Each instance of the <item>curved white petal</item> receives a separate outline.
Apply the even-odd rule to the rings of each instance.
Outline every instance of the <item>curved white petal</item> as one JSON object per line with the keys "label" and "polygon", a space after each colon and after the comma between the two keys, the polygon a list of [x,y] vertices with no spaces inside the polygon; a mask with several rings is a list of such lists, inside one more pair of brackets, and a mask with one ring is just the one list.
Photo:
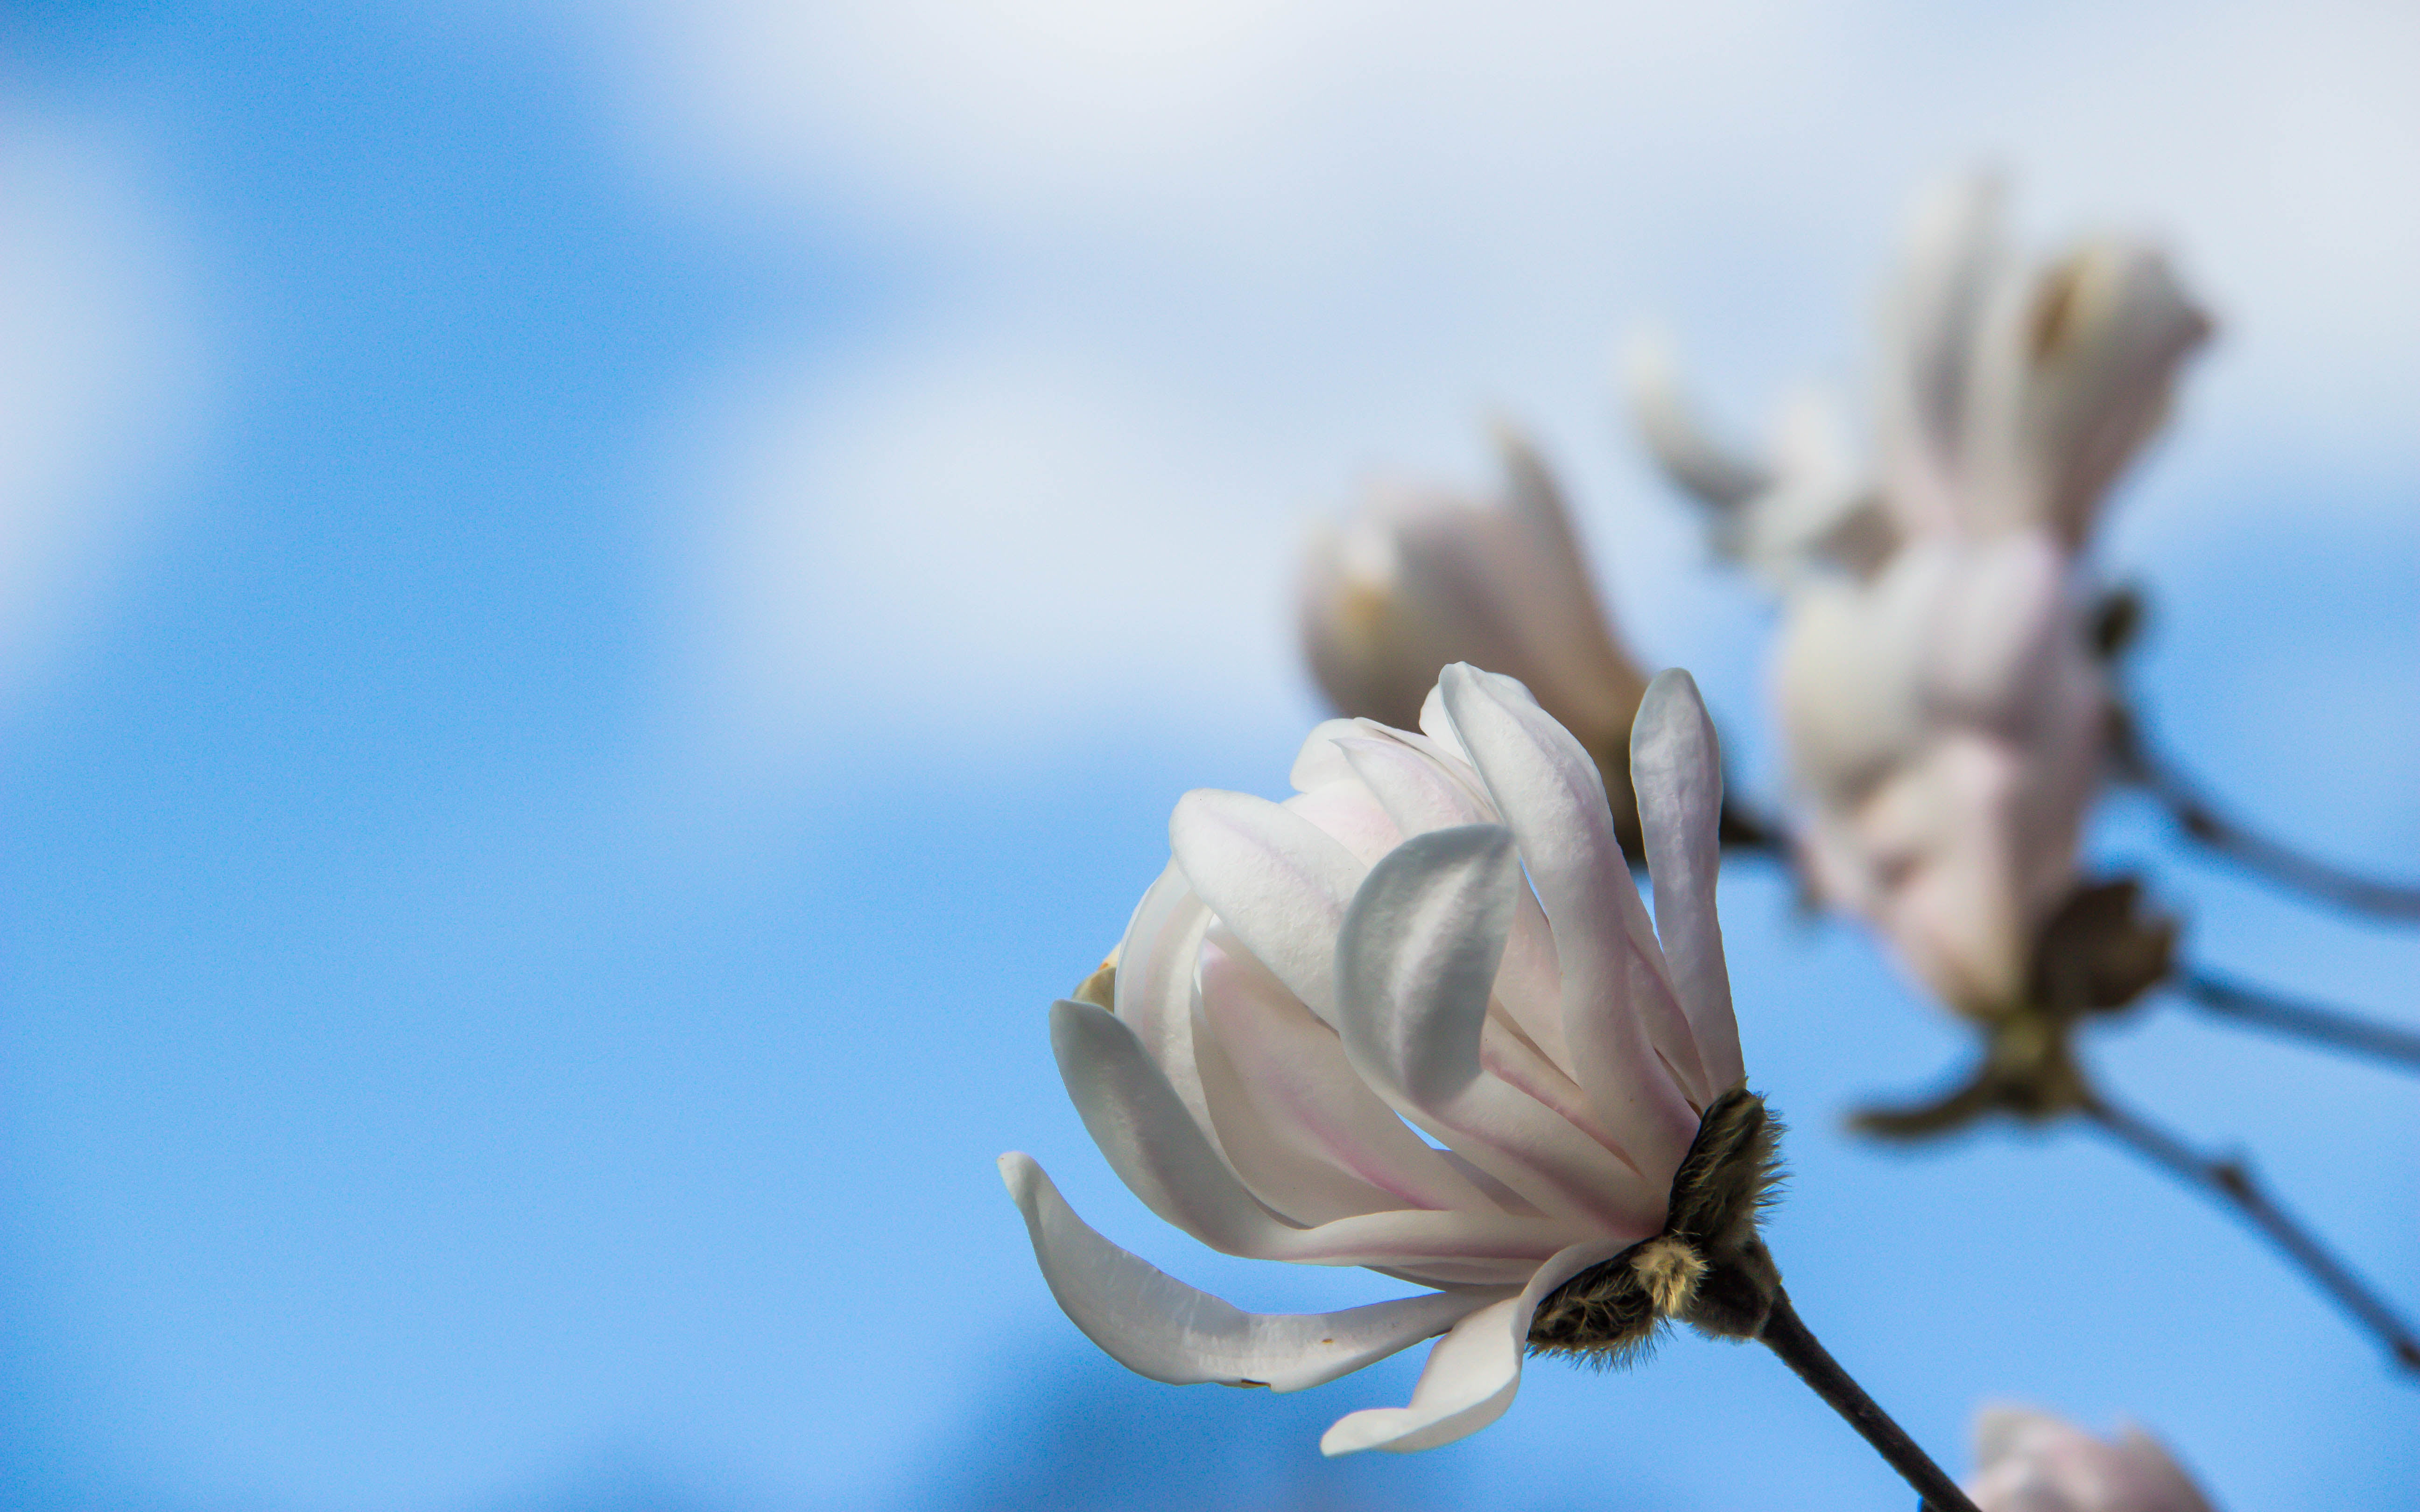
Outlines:
{"label": "curved white petal", "polygon": [[1675,668],[1658,674],[1642,701],[1631,739],[1631,768],[1653,888],[1655,920],[1664,960],[1702,1058],[1707,1084],[1695,1089],[1701,1103],[1738,1082],[1745,1073],[1716,907],[1722,778],[1716,735],[1689,672]]}
{"label": "curved white petal", "polygon": [[[1450,826],[1497,822],[1497,814],[1472,782],[1447,769],[1437,755],[1411,743],[1415,738],[1386,733],[1338,742],[1355,773],[1406,837]],[[1533,894],[1524,887],[1516,891],[1515,913],[1496,987],[1497,998],[1526,1036],[1567,1075],[1574,1069],[1562,1029],[1560,1006],[1561,981],[1551,929]]]}
{"label": "curved white petal", "polygon": [[1284,1227],[1259,1205],[1218,1153],[1129,1025],[1092,1005],[1063,999],[1051,1007],[1051,1041],[1067,1089],[1088,1131],[1123,1180],[1156,1214],[1216,1248],[1249,1254],[1264,1246],[1271,1233]]}
{"label": "curved white petal", "polygon": [[[1505,667],[1528,678],[1559,719],[1590,740],[1620,739],[1647,681],[1618,642],[1610,616],[1589,576],[1585,553],[1560,488],[1533,446],[1517,432],[1503,427],[1497,438],[1508,477],[1508,556],[1495,575],[1503,617],[1519,643],[1524,660]],[[1474,659],[1448,647],[1455,659]]]}
{"label": "curved white petal", "polygon": [[1365,869],[1342,845],[1306,818],[1274,802],[1243,794],[1197,789],[1181,798],[1171,819],[1170,832],[1175,861],[1204,903],[1259,960],[1319,1017],[1332,1023],[1335,1010],[1333,940]]}
{"label": "curved white petal", "polygon": [[[1512,831],[1553,930],[1562,979],[1562,1022],[1575,1068],[1600,1118],[1638,1170],[1669,1179],[1695,1135],[1698,1117],[1683,1094],[1706,1079],[1696,1040],[1663,974],[1661,953],[1616,840],[1598,769],[1578,745],[1511,680],[1457,664],[1439,678],[1449,715]],[[1677,1088],[1664,1063],[1683,1080]]]}
{"label": "curved white petal", "polygon": [[1361,1213],[1308,1227],[1292,1227],[1265,1211],[1215,1151],[1127,1025],[1094,1005],[1063,999],[1052,1008],[1052,1041],[1070,1096],[1092,1136],[1117,1173],[1152,1211],[1216,1249],[1252,1257],[1321,1264],[1384,1267],[1424,1276],[1431,1262],[1450,1262],[1458,1277],[1472,1277],[1497,1261],[1522,1272],[1580,1238],[1584,1230],[1571,1221],[1484,1211],[1405,1210]]}
{"label": "curved white petal", "polygon": [[1437,1292],[1320,1315],[1252,1315],[1176,1280],[1105,1239],[1073,1212],[1035,1161],[1014,1151],[999,1160],[1002,1179],[1024,1216],[1038,1263],[1056,1300],[1083,1333],[1118,1362],[1146,1378],[1175,1384],[1212,1382],[1294,1391],[1325,1383],[1435,1335],[1504,1295],[1495,1288]]}
{"label": "curved white petal", "polygon": [[1466,764],[1472,764],[1470,756],[1446,708],[1442,680],[1431,687],[1421,704],[1419,719],[1419,731],[1439,748]]}
{"label": "curved white petal", "polygon": [[1351,770],[1336,742],[1343,739],[1362,737],[1364,731],[1361,721],[1351,717],[1327,719],[1315,726],[1305,741],[1289,774],[1290,785],[1297,792],[1306,792],[1351,777]]}
{"label": "curved white petal", "polygon": [[1191,1010],[1195,954],[1212,917],[1172,860],[1144,895],[1120,945],[1113,997],[1114,1012],[1136,1033],[1199,1126],[1216,1143],[1196,1067]]}
{"label": "curved white petal", "polygon": [[1322,1437],[1321,1452],[1331,1457],[1375,1448],[1405,1453],[1437,1446],[1469,1435],[1502,1416],[1517,1392],[1528,1332],[1537,1306],[1551,1291],[1585,1269],[1618,1253],[1621,1246],[1593,1242],[1573,1246],[1544,1263],[1518,1296],[1497,1301],[1463,1318],[1434,1349],[1407,1407],[1360,1410],[1340,1420]]}
{"label": "curved white petal", "polygon": [[1909,534],[1958,528],[1963,513],[1960,475],[1964,456],[1974,446],[1978,412],[1971,401],[1978,337],[1986,310],[2008,270],[2001,225],[2002,184],[1995,175],[1976,174],[1944,184],[1919,204],[1904,258],[1886,299],[1882,325],[1875,420],[1887,501]]}
{"label": "curved white petal", "polygon": [[1510,832],[1495,825],[1442,829],[1410,840],[1373,868],[1355,901],[1338,940],[1339,1030],[1356,1071],[1400,1112],[1544,1211],[1580,1215],[1609,1230],[1643,1237],[1661,1225],[1666,1196],[1615,1154],[1547,1106],[1490,1072],[1483,1059],[1490,998],[1521,877]]}
{"label": "curved white petal", "polygon": [[1667,342],[1641,334],[1625,343],[1621,365],[1633,419],[1652,457],[1670,481],[1714,511],[1715,545],[1728,555],[1738,555],[1737,510],[1773,485],[1769,470],[1714,438],[1683,386],[1677,359]]}

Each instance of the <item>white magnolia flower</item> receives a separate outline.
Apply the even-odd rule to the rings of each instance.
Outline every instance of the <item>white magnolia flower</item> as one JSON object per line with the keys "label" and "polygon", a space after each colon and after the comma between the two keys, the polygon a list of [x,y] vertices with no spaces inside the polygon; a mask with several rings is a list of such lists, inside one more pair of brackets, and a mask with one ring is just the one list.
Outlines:
{"label": "white magnolia flower", "polygon": [[1643,698],[1630,756],[1655,887],[1652,924],[1617,843],[1597,765],[1514,680],[1458,664],[1446,668],[1413,733],[1365,720],[1331,720],[1314,730],[1292,770],[1295,795],[1281,804],[1231,792],[1189,793],[1171,819],[1172,863],[1141,900],[1114,959],[1113,986],[1053,1006],[1052,1044],[1085,1125],[1120,1176],[1154,1211],[1218,1250],[1252,1257],[1368,1268],[1436,1289],[1328,1315],[1253,1316],[1182,1284],[1112,1244],[1077,1218],[1032,1159],[1013,1152],[1000,1163],[1054,1296],[1083,1333],[1129,1368],[1162,1381],[1312,1387],[1442,1333],[1407,1406],[1351,1412],[1322,1439],[1326,1453],[1431,1447],[1476,1432],[1510,1406],[1539,1304],[1568,1280],[1665,1230],[1675,1178],[1709,1104],[1742,1082],[1743,1065],[1714,907],[1720,778],[1714,732],[1686,673],[1665,672]]}
{"label": "white magnolia flower", "polygon": [[1502,501],[1480,501],[1449,492],[1394,486],[1376,489],[1340,526],[1322,529],[1308,550],[1300,589],[1300,630],[1315,679],[1338,711],[1408,729],[1443,666],[1462,660],[1516,677],[1592,753],[1622,748],[1647,680],[1621,649],[1587,572],[1575,530],[1557,486],[1531,447],[1516,435],[1499,433],[1509,486]]}
{"label": "white magnolia flower", "polygon": [[1993,1408],[1979,1413],[1977,1429],[1978,1473],[1967,1489],[1979,1512],[2211,1512],[2210,1504],[2164,1448],[2138,1429],[2128,1427],[2115,1443],[2099,1440],[2053,1416],[2021,1408]]}
{"label": "white magnolia flower", "polygon": [[2040,929],[2073,888],[2078,833],[2104,770],[2108,693],[2087,642],[2078,554],[2107,488],[2164,416],[2176,372],[2211,329],[2154,247],[2114,238],[2087,240],[2056,258],[2027,266],[2008,245],[1997,180],[1978,175],[1925,200],[1883,308],[1869,468],[1850,465],[1831,425],[1803,413],[1770,465],[1744,461],[1709,438],[1687,407],[1668,359],[1647,347],[1633,356],[1631,381],[1644,433],[1669,473],[1710,506],[1718,544],[1780,587],[1786,600],[1775,678],[1801,811],[1798,843],[1816,893],[1873,924],[1917,981],[1964,1012],[1987,1018],[2020,1006]]}
{"label": "white magnolia flower", "polygon": [[2048,534],[2036,530],[1983,542],[1925,538],[1904,547],[1872,580],[1815,582],[1793,596],[1777,650],[1776,685],[1793,781],[1801,799],[1800,855],[1820,897],[1874,924],[1918,983],[1959,1011],[1986,1019],[2016,1007],[2025,992],[2037,932],[2072,889],[2081,823],[2099,783],[2106,720],[2102,673],[2083,641],[2063,554]]}

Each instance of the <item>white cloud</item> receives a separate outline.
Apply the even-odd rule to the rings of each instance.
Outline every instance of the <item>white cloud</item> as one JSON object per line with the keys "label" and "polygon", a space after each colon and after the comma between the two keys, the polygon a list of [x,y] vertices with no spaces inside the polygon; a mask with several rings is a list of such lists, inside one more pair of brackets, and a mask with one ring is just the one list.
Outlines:
{"label": "white cloud", "polygon": [[1071,703],[1118,713],[1189,701],[1166,689],[1213,689],[1212,705],[1280,703],[1291,673],[1284,613],[1286,553],[1265,548],[1271,532],[1294,529],[1252,448],[1221,437],[1155,387],[1153,375],[1035,336],[884,352],[875,360],[769,378],[706,435],[710,530],[696,559],[704,658],[747,757],[861,737],[846,710],[876,708],[893,730],[926,736],[986,722],[984,741],[1063,739]]}
{"label": "white cloud", "polygon": [[[1011,705],[1049,725],[1264,695],[1292,670],[1284,619],[1270,622],[1306,503],[1339,496],[1373,460],[1472,473],[1472,422],[1492,403],[1539,420],[1595,499],[1600,546],[1657,490],[1610,432],[1607,344],[1631,320],[1653,316],[1683,334],[1718,402],[1745,426],[1795,377],[1854,375],[1867,304],[1912,189],[1985,155],[2016,171],[2020,222],[2042,239],[2113,223],[2164,233],[2223,316],[2226,339],[2189,381],[2184,428],[2156,466],[2213,483],[2247,466],[2399,474],[2416,470],[2404,419],[2420,370],[2420,95],[2407,87],[2420,14],[2379,5],[2065,7],[1945,17],[1931,8],[1852,3],[1402,8],[1360,0],[1135,7],[1100,0],[909,0],[823,8],[724,0],[639,8],[621,44],[640,134],[667,186],[844,215],[935,272],[938,308],[896,351],[753,400],[761,432],[841,438],[755,455],[740,509],[751,570],[712,580],[762,604],[718,612],[730,635],[768,639],[723,656],[796,702],[845,625],[888,624],[921,652],[883,674],[902,708],[967,692],[963,668],[1022,667]],[[1085,637],[1062,601],[1012,617],[1001,607],[1123,552],[1184,563],[1186,588],[1134,604],[1119,636]],[[1673,572],[1621,558],[1610,574],[1644,640],[1685,614]],[[1203,643],[1279,658],[1280,669],[1200,682]],[[746,527],[778,496],[791,526]]]}
{"label": "white cloud", "polygon": [[130,176],[90,136],[59,121],[9,113],[0,119],[0,699],[20,695],[37,681],[106,591],[112,568],[135,532],[144,488],[165,453],[189,429],[194,394],[194,350],[159,228],[130,188]]}

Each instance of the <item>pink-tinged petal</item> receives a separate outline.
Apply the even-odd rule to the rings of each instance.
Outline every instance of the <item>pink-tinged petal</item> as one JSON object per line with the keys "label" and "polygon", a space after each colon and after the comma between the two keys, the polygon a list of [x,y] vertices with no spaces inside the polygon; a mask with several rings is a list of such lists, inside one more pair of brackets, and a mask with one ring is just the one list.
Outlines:
{"label": "pink-tinged petal", "polygon": [[1662,956],[1614,835],[1598,769],[1578,744],[1512,681],[1458,664],[1439,678],[1449,711],[1495,801],[1518,840],[1520,855],[1552,927],[1562,977],[1562,1027],[1578,1082],[1637,1170],[1669,1179],[1695,1135],[1698,1119],[1683,1091],[1705,1081],[1702,1062],[1689,1026],[1663,976]]}
{"label": "pink-tinged petal", "polygon": [[[1407,1208],[1486,1210],[1496,1205],[1437,1151],[1415,1135],[1356,1074],[1335,1031],[1310,1012],[1262,964],[1213,930],[1201,951],[1202,1005],[1210,1032],[1247,1103],[1235,1122],[1252,1121],[1265,1139],[1329,1167],[1333,1194],[1355,1199],[1349,1207],[1338,1202],[1322,1211],[1261,1194],[1297,1220],[1321,1221],[1351,1212]],[[1240,1141],[1229,1132],[1227,1145],[1235,1150]]]}
{"label": "pink-tinged petal", "polygon": [[1441,828],[1497,822],[1498,816],[1481,795],[1448,770],[1436,759],[1387,731],[1357,729],[1333,742],[1350,774],[1365,786],[1403,834],[1408,836]]}
{"label": "pink-tinged petal", "polygon": [[1642,1203],[1637,1176],[1608,1149],[1552,1110],[1485,1069],[1482,1052],[1492,991],[1520,883],[1519,858],[1508,831],[1493,825],[1439,830],[1410,840],[1372,871],[1346,918],[1337,948],[1341,1035],[1357,1072],[1401,1113],[1542,1209],[1643,1238],[1662,1224],[1663,1199]]}
{"label": "pink-tinged petal", "polygon": [[1308,792],[1351,777],[1351,770],[1336,743],[1339,739],[1359,737],[1363,732],[1359,719],[1342,717],[1326,720],[1315,726],[1304,742],[1290,773],[1290,783],[1296,792]]}
{"label": "pink-tinged petal", "polygon": [[1612,1257],[1621,1246],[1590,1242],[1559,1253],[1541,1267],[1518,1296],[1496,1302],[1466,1316],[1434,1347],[1408,1407],[1362,1410],[1341,1419],[1322,1437],[1322,1453],[1333,1457],[1373,1448],[1409,1452],[1443,1445],[1480,1430],[1500,1417],[1516,1396],[1529,1330],[1537,1306],[1550,1292],[1589,1267]]}
{"label": "pink-tinged petal", "polygon": [[1307,819],[1275,803],[1244,794],[1197,790],[1183,796],[1171,818],[1171,838],[1175,862],[1211,910],[1280,980],[1323,1020],[1333,1021],[1335,1000],[1333,946],[1338,927],[1365,870],[1343,846]]}
{"label": "pink-tinged petal", "polygon": [[1967,1488],[1981,1512],[2210,1512],[2210,1504],[2170,1455],[2154,1440],[2130,1425],[2115,1443],[2103,1441],[2049,1414],[2024,1408],[1988,1407],[1978,1414],[1976,1429],[1978,1473]]}
{"label": "pink-tinged petal", "polygon": [[1027,1155],[1012,1152],[1000,1158],[1001,1177],[1024,1216],[1037,1260],[1056,1301],[1084,1334],[1120,1364],[1152,1380],[1175,1384],[1265,1385],[1282,1393],[1322,1384],[1435,1335],[1503,1294],[1495,1288],[1437,1292],[1325,1314],[1255,1316],[1182,1283],[1106,1240],[1073,1212],[1040,1166]]}
{"label": "pink-tinged petal", "polygon": [[1299,817],[1338,843],[1358,867],[1365,869],[1402,841],[1403,831],[1359,780],[1350,778],[1290,796],[1280,807]]}
{"label": "pink-tinged petal", "polygon": [[1092,1136],[1121,1178],[1159,1216],[1217,1249],[1250,1257],[1323,1264],[1382,1267],[1425,1277],[1432,1263],[1446,1262],[1457,1278],[1501,1274],[1495,1261],[1532,1266],[1584,1235],[1574,1222],[1486,1211],[1394,1211],[1359,1214],[1308,1227],[1292,1227],[1265,1210],[1216,1153],[1132,1031],[1118,1018],[1089,1004],[1063,999],[1052,1008],[1052,1041],[1070,1096]]}
{"label": "pink-tinged petal", "polygon": [[1256,1106],[1233,1056],[1205,1016],[1195,1026],[1196,1061],[1218,1150],[1231,1169],[1257,1201],[1283,1223],[1299,1226],[1315,1225],[1348,1216],[1406,1207],[1402,1197],[1364,1180],[1294,1137],[1296,1131],[1270,1123]]}
{"label": "pink-tinged petal", "polygon": [[2057,533],[2068,550],[2078,549],[2088,535],[2103,494],[2167,416],[2175,378],[2184,361],[2211,332],[2210,318],[2194,303],[2156,247],[2101,239],[2084,243],[2024,279],[2009,279],[1992,313],[1977,360],[1976,409],[2001,421],[1977,438],[1989,444],[1968,471],[1974,522],[1981,531],[2045,527]]}
{"label": "pink-tinged petal", "polygon": [[1741,1080],[1745,1074],[1716,905],[1722,777],[1716,734],[1689,673],[1676,668],[1657,675],[1642,701],[1631,738],[1631,769],[1653,887],[1655,922],[1667,968],[1704,1064],[1705,1083],[1691,1091],[1702,1104]]}

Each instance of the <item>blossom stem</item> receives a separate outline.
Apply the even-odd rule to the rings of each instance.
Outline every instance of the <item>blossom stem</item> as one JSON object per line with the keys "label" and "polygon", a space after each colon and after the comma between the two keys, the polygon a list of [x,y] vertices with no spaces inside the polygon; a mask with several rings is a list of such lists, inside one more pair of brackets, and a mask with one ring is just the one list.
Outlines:
{"label": "blossom stem", "polygon": [[1923,1507],[1935,1512],[1977,1512],[1973,1503],[1948,1475],[1887,1415],[1823,1347],[1794,1311],[1785,1290],[1776,1288],[1770,1311],[1758,1336],[1845,1420],[1919,1493]]}
{"label": "blossom stem", "polygon": [[2230,980],[2187,969],[2172,979],[2174,990],[2201,1011],[2229,1021],[2300,1038],[2420,1071],[2420,1032],[2381,1024],[2343,1011],[2280,995]]}
{"label": "blossom stem", "polygon": [[2088,1094],[2078,1110],[2123,1147],[2231,1208],[2280,1249],[2337,1304],[2381,1341],[2400,1367],[2420,1373],[2420,1335],[2362,1280],[2261,1187],[2242,1160],[2207,1158],[2164,1130],[2095,1094]]}
{"label": "blossom stem", "polygon": [[2305,855],[2252,830],[2223,812],[2168,761],[2153,750],[2128,716],[2118,717],[2113,748],[2121,770],[2166,810],[2185,836],[2287,889],[2347,910],[2397,921],[2420,923],[2420,887],[2370,878]]}

